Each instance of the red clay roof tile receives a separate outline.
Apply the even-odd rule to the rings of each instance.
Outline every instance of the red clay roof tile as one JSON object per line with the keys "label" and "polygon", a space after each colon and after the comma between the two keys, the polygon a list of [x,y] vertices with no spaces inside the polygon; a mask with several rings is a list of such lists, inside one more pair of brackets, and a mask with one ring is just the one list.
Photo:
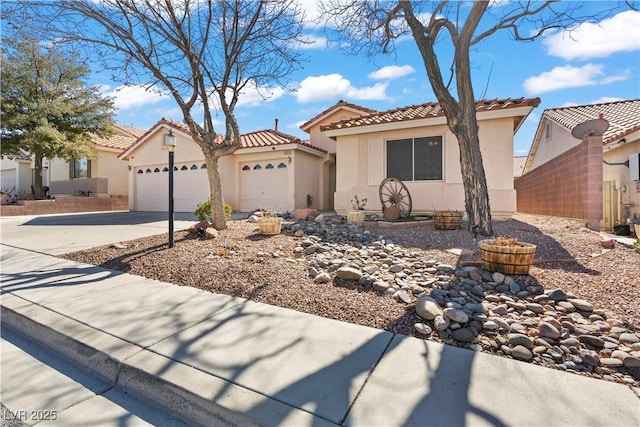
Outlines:
{"label": "red clay roof tile", "polygon": [[[408,106],[371,114],[364,116],[345,120],[321,126],[321,131],[336,129],[342,129],[379,124],[421,119],[440,117],[445,116],[444,111],[438,102],[431,102],[423,104]],[[503,99],[481,100],[476,101],[476,111],[480,112],[485,111],[501,109],[501,110],[526,106],[537,106],[540,102],[539,98],[507,98]]]}

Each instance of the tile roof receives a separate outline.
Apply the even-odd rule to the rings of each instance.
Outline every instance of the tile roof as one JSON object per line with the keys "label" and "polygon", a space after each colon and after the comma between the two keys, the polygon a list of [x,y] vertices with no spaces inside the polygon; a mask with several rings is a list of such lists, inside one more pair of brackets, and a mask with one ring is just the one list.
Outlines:
{"label": "tile roof", "polygon": [[603,135],[603,141],[604,145],[614,142],[627,135],[640,129],[640,99],[629,100],[606,103],[565,107],[545,110],[542,116],[564,127],[570,131],[577,125],[583,122],[590,120],[597,119],[602,112],[604,118],[609,122],[609,127]]}
{"label": "tile roof", "polygon": [[[309,141],[304,141],[297,137],[272,129],[266,129],[247,133],[240,136],[241,148],[250,148],[265,147],[289,144],[299,144],[313,149],[323,153],[328,153],[323,149],[310,144]],[[180,131],[186,134],[191,135],[190,129],[186,124],[163,118],[142,136],[145,136],[154,131],[158,126],[163,124]],[[222,142],[223,136],[218,133],[217,142]]]}
{"label": "tile roof", "polygon": [[136,142],[137,139],[145,133],[144,130],[129,126],[117,124],[112,125],[113,134],[108,137],[103,137],[96,135],[92,135],[92,140],[97,146],[101,147],[118,149],[124,151]]}
{"label": "tile roof", "polygon": [[300,129],[304,130],[314,122],[319,119],[335,110],[342,108],[346,108],[350,109],[357,110],[365,114],[372,114],[377,113],[377,111],[341,100],[340,99],[337,103],[318,114],[300,126]]}
{"label": "tile roof", "polygon": [[514,177],[518,177],[522,175],[524,170],[525,165],[528,158],[528,156],[514,156],[513,161],[514,159]]}
{"label": "tile roof", "polygon": [[[424,103],[426,104],[408,106],[381,112],[374,113],[364,116],[333,123],[321,126],[322,131],[337,129],[344,129],[372,125],[413,120],[441,117],[445,116],[444,111],[438,102]],[[480,100],[476,102],[476,111],[480,112],[530,106],[534,107],[540,104],[540,98],[506,98],[504,99]]]}

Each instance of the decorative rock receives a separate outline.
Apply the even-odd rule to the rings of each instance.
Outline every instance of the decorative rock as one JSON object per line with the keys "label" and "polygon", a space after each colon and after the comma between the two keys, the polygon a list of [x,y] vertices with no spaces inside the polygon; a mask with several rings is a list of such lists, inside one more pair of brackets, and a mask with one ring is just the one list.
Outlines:
{"label": "decorative rock", "polygon": [[623,360],[623,365],[627,368],[640,368],[640,357],[629,356]]}
{"label": "decorative rock", "polygon": [[548,294],[549,298],[557,302],[560,301],[566,301],[567,299],[567,295],[564,291],[560,289],[557,289],[552,291]]}
{"label": "decorative rock", "polygon": [[254,215],[250,215],[248,218],[248,222],[251,223],[256,223],[258,220],[258,216]]}
{"label": "decorative rock", "polygon": [[600,360],[600,364],[606,367],[611,368],[616,368],[622,366],[623,366],[623,361],[620,360],[615,358],[601,358]]}
{"label": "decorative rock", "polygon": [[316,283],[327,283],[331,281],[331,277],[328,273],[324,272],[322,272],[315,276],[314,281]]}
{"label": "decorative rock", "polygon": [[441,315],[435,317],[433,321],[435,329],[439,331],[443,331],[449,328],[450,324],[450,319],[446,318]]}
{"label": "decorative rock", "polygon": [[569,301],[577,310],[581,311],[592,312],[593,310],[593,306],[588,302],[584,300],[580,299],[570,299]]}
{"label": "decorative rock", "polygon": [[505,277],[505,275],[499,272],[494,272],[492,275],[493,280],[496,284],[500,284],[504,283]]}
{"label": "decorative rock", "polygon": [[325,216],[321,214],[317,216],[316,217],[314,221],[317,223],[321,223],[324,222],[325,218]]}
{"label": "decorative rock", "polygon": [[533,346],[532,340],[527,336],[523,334],[514,333],[510,333],[508,336],[508,340],[510,345],[515,346],[522,346],[526,348],[531,349]]}
{"label": "decorative rock", "polygon": [[423,323],[416,323],[415,325],[414,323],[414,328],[416,331],[417,332],[423,335],[427,335],[431,334],[432,330],[429,326]]}
{"label": "decorative rock", "polygon": [[622,342],[626,344],[634,344],[640,342],[640,338],[634,334],[626,332],[621,334],[620,333],[619,340]]}
{"label": "decorative rock", "polygon": [[212,239],[217,238],[219,235],[218,230],[217,230],[214,228],[207,228],[205,231],[205,238],[209,240]]}
{"label": "decorative rock", "polygon": [[362,276],[362,272],[354,268],[350,267],[340,267],[336,272],[336,277],[337,277],[344,280],[359,280]]}
{"label": "decorative rock", "polygon": [[604,347],[604,342],[601,338],[591,335],[580,335],[579,334],[578,339],[581,343],[586,344],[599,349]]}
{"label": "decorative rock", "polygon": [[585,365],[594,367],[599,365],[600,360],[597,353],[595,351],[589,350],[580,350],[579,355]]}
{"label": "decorative rock", "polygon": [[453,308],[446,308],[443,312],[445,317],[446,317],[455,322],[464,324],[465,323],[469,321],[469,317],[468,314],[461,310]]}
{"label": "decorative rock", "polygon": [[299,220],[307,220],[310,215],[316,217],[321,214],[320,213],[320,212],[314,209],[304,208],[305,209],[300,208],[296,209],[295,209],[292,215],[294,219]]}
{"label": "decorative rock", "polygon": [[421,318],[428,320],[434,320],[438,316],[442,316],[443,311],[439,304],[432,297],[424,296],[419,298],[415,306],[416,312]]}
{"label": "decorative rock", "polygon": [[490,330],[494,330],[498,329],[498,327],[496,323],[492,321],[488,320],[490,321],[486,321],[483,325],[483,329]]}
{"label": "decorative rock", "polygon": [[519,345],[518,345],[511,350],[511,354],[514,359],[530,362],[533,358],[533,353],[527,348],[523,346]]}
{"label": "decorative rock", "polygon": [[554,326],[550,323],[546,322],[541,322],[538,327],[538,330],[541,336],[550,338],[555,340],[556,339],[560,338],[560,331]]}
{"label": "decorative rock", "polygon": [[475,337],[472,331],[468,328],[460,328],[462,329],[458,329],[453,332],[453,336],[454,340],[455,340],[462,343],[471,343],[475,338]]}
{"label": "decorative rock", "polygon": [[397,297],[398,301],[405,302],[403,303],[408,304],[412,302],[411,298],[407,292],[402,290],[397,293]]}
{"label": "decorative rock", "polygon": [[495,314],[500,315],[507,315],[508,311],[508,309],[506,305],[501,304],[493,308],[492,310]]}

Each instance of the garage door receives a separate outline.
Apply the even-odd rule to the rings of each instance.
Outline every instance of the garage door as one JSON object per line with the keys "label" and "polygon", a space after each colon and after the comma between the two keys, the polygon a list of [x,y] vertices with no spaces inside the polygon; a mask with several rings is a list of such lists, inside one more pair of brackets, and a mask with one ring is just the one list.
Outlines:
{"label": "garage door", "polygon": [[250,162],[241,164],[240,183],[240,211],[245,212],[249,212],[258,209],[268,209],[276,211],[287,211],[286,201],[287,197],[287,165],[283,162],[274,162],[264,161],[262,162]]}
{"label": "garage door", "polygon": [[15,185],[16,187],[16,169],[6,169],[1,171],[0,178],[0,189],[4,192],[9,192],[12,190],[16,190]]}
{"label": "garage door", "polygon": [[[202,164],[176,164],[174,171],[174,212],[193,212],[198,203],[208,200],[210,194],[206,167]],[[160,166],[141,167],[136,171],[135,204],[135,209],[139,211],[168,211],[168,168]]]}

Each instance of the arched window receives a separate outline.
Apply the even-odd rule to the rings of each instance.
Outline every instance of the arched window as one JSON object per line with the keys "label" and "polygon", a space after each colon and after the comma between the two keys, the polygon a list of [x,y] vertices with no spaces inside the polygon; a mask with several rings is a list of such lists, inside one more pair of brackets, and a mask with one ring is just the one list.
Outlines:
{"label": "arched window", "polygon": [[262,168],[262,166],[258,164],[256,165],[255,165],[253,169],[256,170],[261,170]]}
{"label": "arched window", "polygon": [[184,165],[180,168],[181,171],[185,171],[189,169],[186,167],[188,166]]}
{"label": "arched window", "polygon": [[280,169],[288,167],[286,165],[286,164],[281,162],[281,163],[278,164],[277,168]]}
{"label": "arched window", "polygon": [[137,172],[137,174],[143,174],[144,173],[142,169],[138,169]]}
{"label": "arched window", "polygon": [[176,166],[174,166],[174,171],[178,171],[178,167]]}
{"label": "arched window", "polygon": [[155,173],[161,172],[160,171],[160,169],[158,168],[156,168],[152,171]]}
{"label": "arched window", "polygon": [[275,167],[270,163],[266,165],[265,168],[266,169],[272,169]]}
{"label": "arched window", "polygon": [[152,172],[150,168],[147,168],[145,172],[146,173],[151,173]]}
{"label": "arched window", "polygon": [[168,172],[169,171],[168,167],[164,167],[162,171],[163,172]]}
{"label": "arched window", "polygon": [[197,170],[198,168],[198,166],[194,164],[189,168],[192,170]]}
{"label": "arched window", "polygon": [[202,164],[200,168],[201,169],[206,169],[206,167],[207,169],[206,164]]}
{"label": "arched window", "polygon": [[246,165],[241,169],[244,171],[249,171],[250,169],[250,167]]}

